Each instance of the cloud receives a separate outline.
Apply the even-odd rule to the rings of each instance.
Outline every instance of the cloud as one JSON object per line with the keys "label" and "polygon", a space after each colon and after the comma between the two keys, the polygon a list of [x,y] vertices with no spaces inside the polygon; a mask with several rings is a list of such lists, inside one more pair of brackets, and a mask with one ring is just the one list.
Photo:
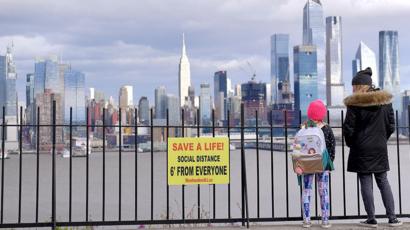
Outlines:
{"label": "cloud", "polygon": [[[212,82],[213,72],[226,68],[234,83],[241,83],[248,80],[250,76],[247,61],[251,63],[260,81],[269,81],[270,35],[274,33],[289,33],[291,38],[291,46],[301,44],[302,34],[302,12],[305,1],[297,0],[260,0],[256,1],[242,0],[200,0],[196,1],[176,0],[161,0],[141,1],[125,0],[114,2],[107,0],[92,0],[88,1],[72,0],[55,1],[51,0],[28,0],[22,1],[2,0],[0,15],[0,53],[12,39],[15,45],[15,57],[18,70],[20,91],[24,93],[24,79],[20,77],[34,70],[34,57],[52,54],[62,55],[63,59],[87,74],[87,84],[103,90],[117,98],[118,88],[123,84],[131,84],[135,86],[136,99],[144,94],[152,100],[155,86],[166,84],[170,92],[176,93],[176,85],[181,44],[181,34],[185,31],[188,53],[191,63],[192,80],[197,86],[203,82]],[[410,1],[406,0],[322,0],[325,15],[341,15],[343,20],[344,78],[349,81],[351,73],[351,62],[360,40],[365,41],[377,54],[378,44],[378,31],[385,29],[399,30],[401,70],[402,75],[409,73],[406,66],[410,66],[410,55],[405,51],[410,50],[410,33],[404,20],[410,11]],[[20,98],[25,98],[21,92]],[[407,80],[402,77],[403,83]]]}

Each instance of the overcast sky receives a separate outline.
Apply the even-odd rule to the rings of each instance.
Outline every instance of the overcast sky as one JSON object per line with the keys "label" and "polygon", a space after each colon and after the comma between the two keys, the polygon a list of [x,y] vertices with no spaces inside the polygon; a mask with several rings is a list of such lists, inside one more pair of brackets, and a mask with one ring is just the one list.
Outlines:
{"label": "overcast sky", "polygon": [[[0,53],[4,55],[7,44],[14,40],[14,53],[19,77],[18,82],[19,100],[24,101],[25,74],[34,71],[34,62],[36,57],[45,57],[52,54],[61,55],[64,62],[72,63],[72,67],[86,73],[86,86],[104,91],[107,96],[112,95],[117,100],[119,87],[126,84],[134,85],[134,102],[144,95],[149,97],[153,105],[154,88],[165,84],[169,93],[177,94],[178,65],[181,49],[181,33],[185,32],[187,51],[191,64],[191,79],[199,94],[199,84],[203,82],[212,83],[213,72],[226,68],[233,84],[242,83],[250,79],[250,71],[246,63],[250,62],[255,70],[259,81],[270,82],[270,36],[275,33],[289,33],[291,37],[291,47],[302,43],[302,16],[305,0],[152,0],[146,1],[124,0],[119,1],[97,0],[0,0]],[[344,80],[349,84],[351,80],[351,62],[361,40],[378,54],[378,30],[399,30],[401,89],[410,89],[410,31],[408,27],[410,8],[410,0],[322,0],[325,16],[341,15],[343,24],[343,52]]]}

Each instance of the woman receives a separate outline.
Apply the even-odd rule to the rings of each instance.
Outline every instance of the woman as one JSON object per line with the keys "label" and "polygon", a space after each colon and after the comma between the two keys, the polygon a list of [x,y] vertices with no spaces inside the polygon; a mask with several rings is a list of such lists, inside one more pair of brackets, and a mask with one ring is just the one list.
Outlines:
{"label": "woman", "polygon": [[387,177],[387,172],[389,169],[387,141],[395,129],[394,113],[391,102],[392,95],[385,91],[373,88],[371,76],[373,72],[368,68],[358,72],[352,81],[353,91],[353,95],[345,98],[344,102],[347,107],[347,111],[345,121],[343,128],[347,145],[350,149],[347,172],[357,172],[360,181],[362,197],[367,214],[367,220],[360,223],[361,225],[371,227],[377,227],[377,222],[375,218],[375,213],[373,193],[373,174],[380,191],[389,221],[389,225],[393,227],[402,225],[402,222],[396,218],[395,212],[393,195]]}

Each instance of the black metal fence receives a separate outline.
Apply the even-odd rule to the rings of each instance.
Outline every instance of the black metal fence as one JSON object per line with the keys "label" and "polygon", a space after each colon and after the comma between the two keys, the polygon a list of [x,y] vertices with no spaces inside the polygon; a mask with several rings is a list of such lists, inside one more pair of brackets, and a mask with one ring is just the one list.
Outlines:
{"label": "black metal fence", "polygon": [[[170,125],[168,111],[165,125],[153,125],[153,111],[151,111],[150,125],[139,125],[136,109],[133,125],[122,125],[120,110],[119,125],[105,125],[106,109],[103,110],[103,125],[90,125],[88,111],[85,125],[73,124],[71,109],[69,124],[56,124],[56,107],[53,103],[52,124],[40,124],[39,118],[36,125],[23,124],[21,107],[19,124],[5,124],[4,107],[3,114],[1,150],[2,158],[1,162],[0,221],[0,228],[33,227],[80,226],[115,225],[133,225],[214,224],[240,223],[244,225],[253,222],[293,221],[302,219],[302,213],[294,210],[299,208],[300,200],[295,201],[295,194],[300,195],[301,191],[290,182],[293,172],[289,173],[289,159],[288,138],[283,139],[284,151],[274,150],[272,130],[282,130],[283,136],[287,137],[289,132],[297,130],[300,126],[288,126],[287,111],[283,111],[284,125],[274,125],[272,121],[267,125],[259,125],[258,112],[255,112],[256,125],[246,126],[244,116],[244,110],[242,105],[240,126],[230,127],[230,116],[228,111],[227,125],[217,126],[212,112],[212,125],[201,125],[198,110],[195,124]],[[160,171],[155,165],[155,155],[160,154],[167,160],[167,154],[154,152],[154,129],[160,129],[161,135],[167,139],[172,129],[180,130],[179,136],[187,136],[187,130],[195,130],[198,138],[204,129],[211,130],[211,135],[215,136],[221,134],[231,137],[233,130],[239,131],[240,138],[237,142],[237,150],[230,151],[231,161],[236,157],[239,163],[236,171],[231,173],[231,182],[236,180],[235,185],[209,185],[181,186],[180,217],[175,217],[171,212],[172,200],[171,187],[167,185],[167,172],[163,167]],[[337,167],[330,178],[331,219],[353,219],[365,217],[361,206],[358,180],[352,182],[352,175],[346,175],[346,166],[347,152],[344,142],[342,129],[344,114],[340,111],[340,123],[333,124],[328,113],[328,122],[334,130],[339,130],[341,134],[338,144],[341,148],[336,153]],[[397,166],[389,173],[397,179],[391,183],[397,195],[396,200],[398,217],[410,217],[410,207],[403,207],[402,192],[404,185],[409,192],[410,182],[402,180],[402,164],[399,160],[404,159],[410,163],[409,151],[400,152],[403,146],[409,149],[410,138],[402,140],[399,130],[410,130],[410,128],[397,125],[395,136],[388,142],[395,145],[396,155],[390,150],[390,158],[396,158],[389,164]],[[66,146],[69,152],[68,181],[68,196],[64,198],[63,204],[68,206],[68,215],[62,220],[58,220],[57,206],[63,203],[57,203],[57,186],[59,186],[57,175],[58,170],[56,162],[57,155],[56,130],[60,127],[67,128],[69,136]],[[122,137],[123,128],[133,129],[135,145],[132,156],[127,158],[127,163],[122,158],[124,154],[122,138],[118,141],[117,157],[118,165],[117,180],[107,183],[107,151],[113,151],[107,148],[105,139],[107,128],[118,128],[119,136]],[[74,127],[85,127],[86,137],[85,172],[85,199],[76,200],[73,194],[73,181],[79,178],[73,178],[73,131]],[[90,187],[90,160],[94,155],[89,155],[89,136],[90,128],[102,128],[101,171],[101,183],[96,183],[94,187]],[[23,153],[23,127],[28,127],[36,131],[36,143],[40,143],[40,127],[51,127],[52,134],[51,153],[41,155],[40,144],[36,145],[35,151],[32,155]],[[24,180],[23,173],[28,164],[24,162],[26,155],[35,159],[29,163],[35,165],[35,188],[29,192],[34,195],[35,208],[31,218],[22,217]],[[17,127],[19,131],[18,154],[10,157],[17,159],[18,175],[7,175],[6,144],[5,136],[7,127]],[[107,189],[118,185],[118,214],[116,219],[107,216]],[[51,195],[48,199],[51,203],[51,215],[44,221],[39,217],[41,213],[40,186],[51,188]],[[17,212],[15,216],[10,206],[5,207],[5,201],[12,198],[5,196],[5,180],[12,177],[19,182],[12,188],[17,199]],[[129,207],[131,200],[124,200],[122,195],[131,191],[123,190],[123,181],[125,177],[133,179],[133,209],[132,217],[127,213],[122,212],[125,202]],[[90,189],[101,192],[101,199],[98,204],[101,210],[101,217],[97,219],[90,219]],[[147,153],[139,153],[138,128],[147,128],[150,134],[150,147]],[[51,187],[46,182],[41,182],[40,170],[44,168],[40,161],[44,155],[51,157]],[[73,203],[82,206],[85,212],[83,220],[73,220]],[[208,196],[209,214],[203,216],[203,195],[201,196],[204,186],[209,188]],[[143,200],[148,206],[140,207],[142,202],[138,199],[141,186],[149,191],[149,201]],[[155,216],[154,207],[164,195],[165,204],[160,204],[164,209],[164,215]],[[315,185],[314,214],[312,219],[319,219],[317,189]],[[196,200],[196,206],[187,214],[187,206],[185,202],[188,198]],[[133,166],[133,174],[123,175],[123,162]],[[165,194],[156,195],[154,183],[166,187]],[[142,164],[149,165],[149,173],[140,174],[138,168]],[[254,130],[255,134],[254,138],[245,138],[245,130]],[[239,212],[235,209],[233,196],[239,197]],[[222,207],[218,203],[217,196],[223,196],[226,201]],[[157,182],[156,171],[164,172],[163,179]],[[250,169],[247,157],[252,158],[255,165]],[[262,137],[261,130],[268,130],[269,135]],[[148,183],[141,185],[140,179],[148,178]],[[283,196],[277,193],[279,187],[285,190]],[[250,150],[245,143],[250,141],[254,144]],[[268,143],[268,148],[260,148],[261,143]],[[404,172],[410,171],[410,166],[406,163]],[[140,217],[139,209],[143,209],[145,217]],[[138,162],[143,154],[147,155],[142,162]],[[339,180],[334,179],[334,173],[339,173]],[[184,112],[182,111],[180,120],[184,121]],[[37,119],[42,115],[37,108]],[[278,168],[285,171],[277,175]],[[186,190],[189,186],[191,190],[188,195]],[[12,217],[5,219],[5,214]],[[256,175],[247,173],[253,171]]]}

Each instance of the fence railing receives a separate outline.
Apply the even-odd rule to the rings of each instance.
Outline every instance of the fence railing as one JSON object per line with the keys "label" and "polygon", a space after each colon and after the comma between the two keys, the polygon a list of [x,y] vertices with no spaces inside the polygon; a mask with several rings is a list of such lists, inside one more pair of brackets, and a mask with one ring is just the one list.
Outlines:
{"label": "fence railing", "polygon": [[[274,148],[275,138],[272,131],[279,130],[285,138],[298,129],[300,125],[288,125],[288,112],[283,110],[284,122],[281,126],[272,123],[272,111],[269,111],[269,125],[259,125],[259,111],[255,111],[255,125],[245,125],[244,109],[242,104],[240,126],[230,126],[231,117],[228,110],[226,125],[217,126],[213,110],[210,126],[201,124],[198,109],[195,124],[170,125],[168,110],[166,116],[166,123],[162,125],[153,125],[153,110],[150,111],[150,123],[144,125],[138,124],[138,111],[134,110],[133,125],[123,125],[120,109],[118,125],[106,125],[106,108],[102,114],[102,124],[89,124],[89,111],[87,107],[86,124],[74,124],[71,108],[69,124],[56,124],[56,106],[54,101],[52,113],[51,124],[40,123],[41,111],[37,108],[37,124],[24,124],[21,107],[18,124],[8,124],[3,110],[1,148],[0,228],[34,227],[81,226],[104,225],[128,225],[217,224],[284,221],[302,220],[300,195],[302,191],[297,185],[290,168],[289,151],[290,138],[281,139],[284,151]],[[168,136],[193,136],[200,137],[204,130],[210,130],[212,136],[221,135],[232,136],[232,129],[239,133],[241,138],[230,152],[231,183],[227,185],[198,185],[168,186],[167,181],[167,151],[155,151],[154,142],[167,141]],[[347,150],[344,143],[343,132],[344,113],[342,109],[337,123],[333,123],[328,112],[327,123],[340,133],[335,163],[337,169],[330,174],[330,219],[348,219],[365,218],[362,203],[361,205],[359,182],[355,174],[346,172]],[[395,136],[389,141],[389,154],[391,171],[389,175],[398,206],[396,210],[399,217],[410,217],[410,200],[402,195],[403,191],[410,192],[410,181],[401,179],[410,175],[409,139],[410,126],[403,127],[397,124]],[[73,133],[76,128],[85,128],[85,153],[82,158],[76,158],[74,152]],[[18,147],[17,154],[7,153],[6,130],[11,127],[18,129]],[[102,141],[98,152],[88,153],[96,146],[90,146],[90,129],[102,129]],[[125,128],[132,129],[134,137],[134,148],[125,152],[123,146],[123,136]],[[117,128],[119,137],[115,147],[107,148],[106,137],[108,128]],[[51,139],[50,152],[41,148],[41,138],[50,133],[41,133],[43,127],[51,128]],[[33,149],[26,149],[23,136],[24,127],[36,134],[30,140],[35,142]],[[64,150],[59,149],[56,136],[60,127],[65,134]],[[142,135],[148,136],[149,151],[140,151],[139,147],[142,143],[138,138]],[[313,219],[319,219],[317,189],[315,184],[314,212]],[[245,132],[251,130],[255,133],[255,138],[245,138]],[[408,130],[406,139],[400,135],[401,130]],[[145,129],[149,133],[139,134],[141,128]],[[381,201],[376,199],[377,207],[382,207]],[[184,122],[184,110],[180,118]],[[299,112],[299,124],[303,121]],[[260,148],[263,143],[270,147]]]}

